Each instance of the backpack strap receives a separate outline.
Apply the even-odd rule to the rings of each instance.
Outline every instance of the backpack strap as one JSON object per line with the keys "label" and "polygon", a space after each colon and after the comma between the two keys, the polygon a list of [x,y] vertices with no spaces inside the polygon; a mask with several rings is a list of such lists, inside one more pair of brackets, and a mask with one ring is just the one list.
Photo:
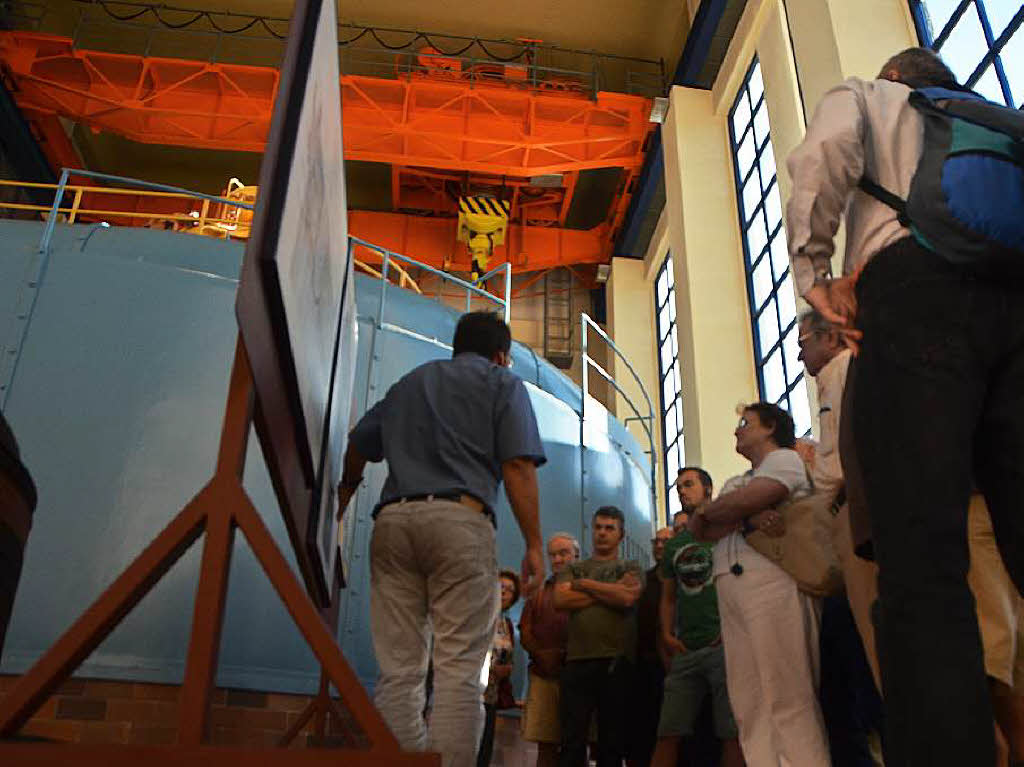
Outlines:
{"label": "backpack strap", "polygon": [[910,225],[906,207],[906,201],[869,178],[865,176],[860,179],[858,186],[862,191],[896,211],[899,223],[905,227]]}
{"label": "backpack strap", "polygon": [[961,89],[955,89],[940,87],[917,88],[910,94],[909,99],[912,103],[916,100],[924,100],[932,103],[944,100],[966,100],[987,101],[984,97],[975,92],[965,88]]}

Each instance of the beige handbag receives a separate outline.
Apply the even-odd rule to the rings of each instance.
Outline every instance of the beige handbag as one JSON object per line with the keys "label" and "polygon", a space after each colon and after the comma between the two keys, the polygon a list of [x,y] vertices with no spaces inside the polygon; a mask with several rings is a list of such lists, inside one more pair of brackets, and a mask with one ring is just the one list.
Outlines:
{"label": "beige handbag", "polygon": [[783,535],[772,537],[758,530],[745,535],[747,543],[761,554],[777,564],[794,578],[801,592],[814,596],[828,596],[839,592],[844,584],[838,556],[832,542],[832,493],[813,493],[809,496],[780,504],[776,509],[781,513],[785,528]]}

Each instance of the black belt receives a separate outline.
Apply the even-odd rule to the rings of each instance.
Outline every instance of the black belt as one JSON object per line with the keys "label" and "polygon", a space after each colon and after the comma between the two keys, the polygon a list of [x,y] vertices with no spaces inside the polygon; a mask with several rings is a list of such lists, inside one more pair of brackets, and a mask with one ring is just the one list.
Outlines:
{"label": "black belt", "polygon": [[[373,512],[372,517],[376,518],[380,511],[388,505],[420,501],[447,500],[462,504],[464,498],[471,498],[481,505],[480,513],[487,515],[496,528],[496,518],[492,509],[487,505],[471,494],[462,492],[453,491],[447,492],[428,493],[409,495],[391,499],[381,502]],[[472,510],[468,505],[466,508]]]}

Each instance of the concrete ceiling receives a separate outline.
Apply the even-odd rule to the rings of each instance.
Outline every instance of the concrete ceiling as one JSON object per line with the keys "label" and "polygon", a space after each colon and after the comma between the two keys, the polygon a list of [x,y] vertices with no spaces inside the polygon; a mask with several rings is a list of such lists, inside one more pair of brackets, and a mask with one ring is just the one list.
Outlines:
{"label": "concrete ceiling", "polygon": [[[521,0],[477,6],[452,0],[417,3],[406,0],[340,0],[337,14],[341,23],[436,33],[439,47],[459,47],[456,41],[445,41],[444,34],[502,40],[537,39],[559,47],[663,61],[669,79],[691,26],[686,0]],[[143,146],[118,137],[94,134],[79,128],[73,137],[90,168],[181,185],[210,192],[219,191],[229,177],[238,176],[248,183],[255,181],[260,157],[246,154]],[[51,0],[44,30],[67,35],[76,34],[76,21],[83,10],[100,24],[77,30],[77,38],[83,47],[139,53],[145,48],[153,55],[206,59],[215,40],[192,34],[165,32],[153,39],[144,33],[102,23],[110,19],[97,7],[70,0]],[[287,0],[178,0],[169,4],[178,7],[288,18],[294,5]],[[219,44],[218,60],[254,59],[245,63],[274,64],[281,51],[279,43],[254,41],[235,36]],[[350,185],[353,206],[377,209],[380,205],[359,192],[360,185],[355,177]],[[390,44],[404,44],[410,37],[399,33],[380,33],[381,39]],[[131,10],[112,2],[109,9],[121,13]],[[376,46],[368,36],[358,46]],[[174,13],[168,15],[169,21],[181,21]],[[607,211],[607,201],[602,198],[600,207]],[[232,55],[231,44],[240,51]]]}
{"label": "concrete ceiling", "polygon": [[[459,0],[434,0],[430,3],[407,0],[339,0],[338,21],[368,26],[418,30],[464,36],[513,40],[519,38],[540,39],[549,44],[613,54],[652,59],[665,58],[666,68],[671,68],[680,54],[689,26],[689,13],[684,0],[514,0],[476,5]],[[207,10],[224,10],[285,18],[290,15],[293,3],[286,0],[221,0],[217,4],[193,3],[181,0],[176,5],[188,7],[202,5]]]}

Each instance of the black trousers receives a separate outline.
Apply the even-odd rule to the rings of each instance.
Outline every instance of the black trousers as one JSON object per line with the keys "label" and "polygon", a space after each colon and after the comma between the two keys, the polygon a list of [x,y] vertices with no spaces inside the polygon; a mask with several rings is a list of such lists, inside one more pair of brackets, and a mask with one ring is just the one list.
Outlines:
{"label": "black trousers", "polygon": [[11,529],[4,523],[0,521],[0,654],[2,654],[5,638],[10,619],[23,562],[23,543]]}
{"label": "black trousers", "polygon": [[478,752],[477,763],[478,767],[489,767],[493,754],[494,739],[496,722],[496,707],[492,704],[484,704],[485,716],[484,728]]}
{"label": "black trousers", "polygon": [[973,598],[966,581],[969,559],[966,531],[967,506],[974,479],[985,496],[1003,561],[1019,590],[1024,582],[1024,283],[1019,278],[983,279],[950,264],[908,238],[884,249],[865,267],[858,284],[858,325],[865,334],[854,374],[853,433],[871,519],[875,558],[880,566],[877,641],[884,687],[887,764],[893,767],[992,764],[994,757],[992,713]]}
{"label": "black trousers", "polygon": [[659,658],[638,658],[631,677],[629,700],[626,710],[627,725],[625,758],[632,763],[643,765],[649,765],[655,749],[660,712],[662,702],[665,671]]}
{"label": "black trousers", "polygon": [[873,767],[874,763],[868,739],[871,732],[882,732],[882,704],[847,597],[845,593],[824,598],[823,605],[820,638],[821,679],[819,695],[829,741],[833,767]]}
{"label": "black trousers", "polygon": [[587,762],[587,744],[591,718],[596,710],[598,740],[596,756],[597,767],[620,767],[625,754],[625,714],[631,686],[632,665],[622,657],[570,661],[563,666],[560,678],[560,709],[562,733],[562,745],[559,761],[560,767],[583,767]]}

